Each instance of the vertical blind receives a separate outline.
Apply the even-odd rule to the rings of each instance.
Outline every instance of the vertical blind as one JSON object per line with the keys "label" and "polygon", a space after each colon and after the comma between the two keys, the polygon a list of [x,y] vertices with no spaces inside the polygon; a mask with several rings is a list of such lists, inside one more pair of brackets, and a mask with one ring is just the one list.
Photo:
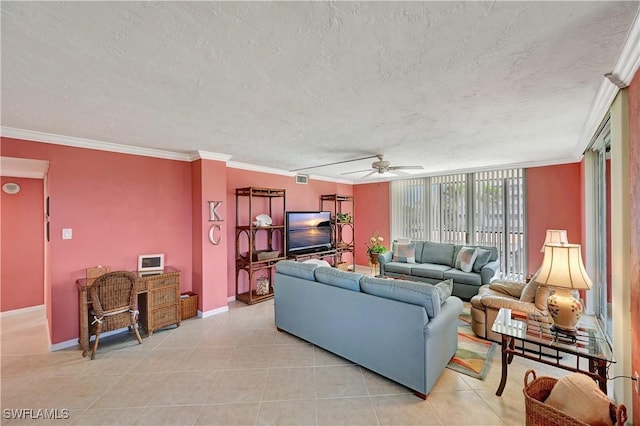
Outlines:
{"label": "vertical blind", "polygon": [[502,277],[512,279],[523,279],[526,273],[525,216],[524,169],[518,169],[408,179],[391,182],[391,239],[404,238],[458,244],[480,245],[497,247],[499,252]]}

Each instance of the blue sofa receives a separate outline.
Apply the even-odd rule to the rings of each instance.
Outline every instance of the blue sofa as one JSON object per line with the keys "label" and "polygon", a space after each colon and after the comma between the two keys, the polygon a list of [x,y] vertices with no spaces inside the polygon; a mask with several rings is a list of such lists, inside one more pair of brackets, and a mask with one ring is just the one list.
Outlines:
{"label": "blue sofa", "polygon": [[[411,241],[413,257],[401,256],[403,257],[394,256],[394,250],[398,250],[399,244],[394,242],[391,251],[380,254],[378,258],[380,266],[380,275],[430,283],[436,283],[448,279],[453,279],[454,284],[453,295],[465,300],[469,300],[478,293],[480,287],[491,282],[499,270],[498,252],[496,247],[458,245],[425,241]],[[455,267],[459,252],[464,247],[470,247],[476,249],[478,254],[471,271],[466,272]]]}
{"label": "blue sofa", "polygon": [[449,281],[434,285],[398,280],[369,277],[315,264],[301,263],[290,260],[277,262],[274,282],[275,302],[275,322],[278,329],[301,338],[405,386],[424,399],[436,382],[457,349],[457,318],[463,307],[462,301],[454,296],[449,296],[453,284]]}

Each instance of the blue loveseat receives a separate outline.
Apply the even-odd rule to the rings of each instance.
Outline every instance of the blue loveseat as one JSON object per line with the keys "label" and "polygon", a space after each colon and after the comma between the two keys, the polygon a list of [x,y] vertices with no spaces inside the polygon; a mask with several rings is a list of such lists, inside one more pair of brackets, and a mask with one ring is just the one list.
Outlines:
{"label": "blue loveseat", "polygon": [[275,302],[275,321],[277,329],[290,333],[412,389],[416,395],[425,398],[438,379],[457,349],[457,317],[462,311],[463,305],[460,299],[450,295],[452,285],[450,281],[435,285],[397,280],[369,277],[311,263],[300,263],[290,260],[277,262],[274,282]]}
{"label": "blue loveseat", "polygon": [[[425,241],[412,241],[411,243],[401,244],[394,241],[391,251],[379,255],[380,275],[432,283],[437,283],[446,279],[454,279],[453,295],[469,301],[478,291],[482,285],[490,283],[499,270],[498,252],[496,247],[458,245]],[[455,267],[459,253],[464,247],[474,248],[476,252],[476,257],[469,273]],[[414,246],[407,253],[406,244]],[[402,257],[393,251],[398,252],[402,251]]]}

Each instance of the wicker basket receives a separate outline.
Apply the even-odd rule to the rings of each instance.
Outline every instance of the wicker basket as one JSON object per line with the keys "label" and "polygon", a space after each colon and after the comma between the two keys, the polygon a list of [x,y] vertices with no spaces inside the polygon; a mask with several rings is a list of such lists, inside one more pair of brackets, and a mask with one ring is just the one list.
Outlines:
{"label": "wicker basket", "polygon": [[[525,399],[526,421],[526,426],[546,426],[550,425],[567,426],[589,426],[589,425],[554,408],[544,403],[553,388],[557,382],[556,378],[542,376],[537,378],[534,370],[528,370],[525,375],[523,392]],[[611,413],[617,419],[616,425],[623,426],[627,419],[626,409],[623,404],[616,406],[611,404]],[[528,379],[530,375],[533,376],[533,380]]]}
{"label": "wicker basket", "polygon": [[277,251],[259,251],[255,253],[254,254],[254,255],[258,261],[264,261],[274,259],[279,257],[281,252]]}
{"label": "wicker basket", "polygon": [[197,315],[198,299],[198,295],[192,292],[186,292],[181,295],[180,303],[181,305],[181,320],[184,320],[198,316]]}

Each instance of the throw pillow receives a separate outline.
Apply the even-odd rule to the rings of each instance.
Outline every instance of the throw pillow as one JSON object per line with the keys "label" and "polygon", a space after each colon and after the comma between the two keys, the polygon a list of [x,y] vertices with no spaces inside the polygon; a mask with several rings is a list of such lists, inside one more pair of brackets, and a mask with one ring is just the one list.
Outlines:
{"label": "throw pillow", "polygon": [[440,301],[441,305],[445,302],[452,293],[453,287],[453,279],[448,279],[435,285],[434,286],[440,297]]}
{"label": "throw pillow", "polygon": [[534,303],[535,301],[537,291],[538,287],[538,283],[532,279],[525,285],[520,297],[520,301],[528,303]]}
{"label": "throw pillow", "polygon": [[408,263],[416,263],[415,258],[415,244],[411,243],[401,243],[393,242],[393,261]]}
{"label": "throw pillow", "polygon": [[321,259],[309,259],[304,261],[301,263],[314,264],[320,266],[328,267],[332,266],[326,261]]}
{"label": "throw pillow", "polygon": [[545,285],[538,285],[534,301],[537,309],[544,312],[547,311],[547,300],[552,293],[555,292],[555,288]]}
{"label": "throw pillow", "polygon": [[591,425],[614,425],[610,413],[611,402],[608,398],[599,388],[595,381],[586,375],[581,373],[570,373],[557,381],[544,403],[584,423]]}
{"label": "throw pillow", "polygon": [[455,268],[463,271],[464,272],[471,272],[475,261],[477,256],[476,248],[470,247],[462,247],[459,252],[455,264]]}
{"label": "throw pillow", "polygon": [[481,248],[476,248],[477,256],[473,265],[473,272],[480,273],[481,269],[488,263],[491,255],[491,251]]}

